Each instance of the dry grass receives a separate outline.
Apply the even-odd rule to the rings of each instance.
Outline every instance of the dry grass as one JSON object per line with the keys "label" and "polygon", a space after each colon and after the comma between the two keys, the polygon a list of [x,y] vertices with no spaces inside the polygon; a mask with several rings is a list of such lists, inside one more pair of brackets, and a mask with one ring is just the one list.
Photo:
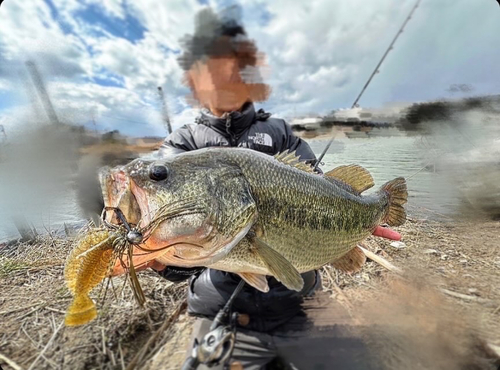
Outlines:
{"label": "dry grass", "polygon": [[[22,244],[0,249],[0,353],[16,363],[22,368],[45,369],[69,368],[74,369],[108,369],[121,368],[129,363],[153,334],[185,298],[185,284],[175,286],[153,272],[141,272],[141,281],[147,300],[145,308],[139,308],[134,301],[132,292],[122,277],[113,279],[114,289],[110,288],[104,298],[104,289],[96,288],[92,297],[98,302],[99,317],[90,324],[75,328],[63,328],[57,331],[64,318],[65,311],[72,298],[64,283],[63,276],[64,263],[72,247],[72,240],[59,238],[46,237],[39,239],[34,245]],[[165,339],[166,333],[159,336],[155,342],[150,344],[149,352]],[[42,355],[40,355],[55,332],[55,337]],[[141,362],[145,362],[151,353],[146,353]]]}
{"label": "dry grass", "polygon": [[[448,296],[458,307],[470,309],[480,312],[491,331],[500,341],[500,260],[500,222],[491,221],[441,222],[410,220],[399,230],[403,237],[404,248],[399,249],[391,246],[391,242],[383,239],[371,237],[364,243],[369,249],[387,259],[397,266],[403,268],[412,279],[424,281],[429,285],[455,293],[454,297]],[[350,298],[356,301],[368,298],[371,292],[378,290],[388,275],[382,266],[369,261],[359,273],[351,276],[338,273],[338,284]]]}
{"label": "dry grass", "polygon": [[[185,348],[190,329],[190,320],[183,319],[165,330],[157,331],[185,298],[186,284],[173,285],[151,271],[142,272],[139,277],[147,299],[146,308],[137,307],[130,289],[122,277],[113,279],[114,289],[109,290],[106,297],[96,288],[92,297],[98,301],[99,318],[88,325],[77,328],[62,328],[58,331],[71,297],[64,284],[63,271],[65,260],[72,246],[72,240],[47,236],[32,245],[24,244],[0,248],[0,353],[24,369],[58,369],[62,368],[81,369],[117,369],[126,368],[147,342],[147,347],[136,368],[161,369],[161,363],[155,362],[154,357],[164,344],[170,341],[162,350],[171,353],[179,353]],[[457,317],[468,317],[467,322],[477,325],[477,331],[487,341],[500,346],[500,248],[499,244],[500,222],[448,223],[410,220],[399,230],[403,236],[404,247],[400,249],[390,246],[390,241],[370,237],[363,246],[410,273],[405,279],[412,279],[428,287],[439,287],[458,294],[454,296],[440,294],[441,300],[452,307]],[[389,295],[394,292],[393,275],[375,262],[369,261],[359,273],[348,275],[326,266],[322,271],[324,290],[355,314],[365,305],[380,299],[381,291]],[[437,312],[443,303],[435,303]],[[185,331],[186,335],[180,335],[175,330]],[[176,361],[183,360],[181,355]]]}
{"label": "dry grass", "polygon": [[369,347],[386,370],[413,369],[431,369],[435,370],[456,369],[497,369],[500,363],[500,344],[500,222],[484,221],[450,222],[446,223],[414,220],[410,220],[399,230],[403,236],[404,245],[392,246],[390,241],[371,237],[364,243],[365,247],[403,270],[403,274],[392,273],[373,261],[368,261],[360,272],[350,275],[341,273],[328,266],[322,269],[325,291],[342,304],[356,323],[365,326],[361,333]]}

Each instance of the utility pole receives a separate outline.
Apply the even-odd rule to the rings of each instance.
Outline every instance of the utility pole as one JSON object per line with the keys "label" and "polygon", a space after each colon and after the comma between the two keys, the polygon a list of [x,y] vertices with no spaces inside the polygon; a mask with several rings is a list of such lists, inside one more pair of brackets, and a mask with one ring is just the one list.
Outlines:
{"label": "utility pole", "polygon": [[165,128],[168,134],[172,133],[172,129],[170,119],[169,117],[167,104],[166,99],[161,86],[158,86],[158,92],[160,100],[160,102],[162,106],[162,114]]}
{"label": "utility pole", "polygon": [[97,133],[97,128],[95,119],[94,112],[92,112],[91,116],[94,128],[94,131],[97,137],[98,131]]}
{"label": "utility pole", "polygon": [[0,124],[0,133],[4,134],[3,135],[3,141],[6,142],[7,140],[7,136],[4,126]]}
{"label": "utility pole", "polygon": [[47,115],[51,123],[58,125],[60,125],[60,122],[55,111],[49,96],[45,87],[45,85],[36,65],[33,61],[27,61],[25,64],[31,76],[34,85],[45,109]]}

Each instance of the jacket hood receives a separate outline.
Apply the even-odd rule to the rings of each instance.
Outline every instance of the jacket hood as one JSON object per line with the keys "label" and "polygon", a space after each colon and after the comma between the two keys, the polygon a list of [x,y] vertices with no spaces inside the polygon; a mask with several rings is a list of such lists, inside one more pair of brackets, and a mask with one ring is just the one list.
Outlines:
{"label": "jacket hood", "polygon": [[261,109],[256,113],[253,103],[248,102],[244,105],[241,111],[235,111],[226,113],[221,117],[215,116],[207,109],[203,109],[200,116],[197,119],[197,123],[208,126],[225,136],[232,136],[239,138],[255,121],[260,120],[264,121],[272,115],[265,112]]}

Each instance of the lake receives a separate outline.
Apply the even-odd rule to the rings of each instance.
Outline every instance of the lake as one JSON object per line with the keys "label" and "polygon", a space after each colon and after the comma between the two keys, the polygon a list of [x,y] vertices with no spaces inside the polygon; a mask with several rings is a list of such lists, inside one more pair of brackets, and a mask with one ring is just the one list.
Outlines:
{"label": "lake", "polygon": [[[399,137],[385,137],[335,140],[324,158],[322,169],[326,171],[336,166],[347,164],[360,164],[372,173],[376,186],[368,192],[377,190],[382,184],[396,177],[402,176],[407,178],[409,191],[408,213],[414,217],[438,219],[447,219],[455,210],[458,203],[458,194],[447,180],[438,174],[422,169],[428,159],[428,155],[420,137],[397,136]],[[47,176],[47,168],[41,169],[37,166],[31,166],[27,163],[12,165],[3,162],[0,166],[0,242],[15,238],[19,236],[12,220],[12,214],[23,214],[39,232],[43,233],[47,230],[62,230],[64,223],[70,224],[82,221],[83,217],[75,201],[75,189],[70,176],[62,177],[65,181],[56,181],[59,168],[56,164],[51,165],[55,175]],[[328,139],[308,139],[311,147],[318,157],[323,150]]]}

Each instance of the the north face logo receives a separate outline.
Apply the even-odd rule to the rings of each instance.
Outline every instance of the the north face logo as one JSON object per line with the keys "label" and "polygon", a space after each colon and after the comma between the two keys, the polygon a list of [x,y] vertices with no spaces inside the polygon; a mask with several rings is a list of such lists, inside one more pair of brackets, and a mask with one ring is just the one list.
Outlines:
{"label": "the north face logo", "polygon": [[253,143],[256,144],[268,146],[272,147],[273,143],[272,139],[270,135],[266,133],[255,133],[255,136],[249,136],[248,138],[251,140],[253,140]]}

